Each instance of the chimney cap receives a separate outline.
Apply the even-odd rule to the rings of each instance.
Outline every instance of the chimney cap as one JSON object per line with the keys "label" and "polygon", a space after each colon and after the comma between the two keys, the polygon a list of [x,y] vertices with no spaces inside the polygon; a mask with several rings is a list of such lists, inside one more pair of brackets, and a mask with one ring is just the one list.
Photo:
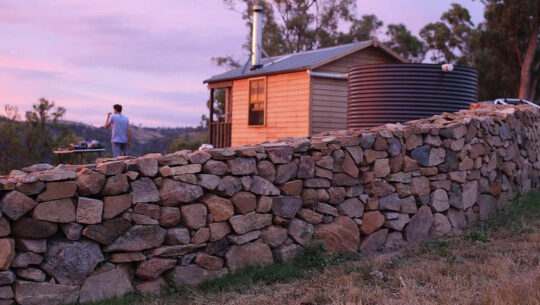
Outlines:
{"label": "chimney cap", "polygon": [[252,9],[254,10],[252,11],[262,12],[263,8],[263,6],[259,5],[253,5]]}

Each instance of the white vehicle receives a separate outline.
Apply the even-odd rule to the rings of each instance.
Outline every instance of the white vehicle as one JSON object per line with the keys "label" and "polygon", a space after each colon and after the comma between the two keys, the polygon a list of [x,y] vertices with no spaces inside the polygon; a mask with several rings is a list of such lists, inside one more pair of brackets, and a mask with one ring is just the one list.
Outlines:
{"label": "white vehicle", "polygon": [[536,104],[526,100],[515,98],[499,98],[492,101],[485,102],[488,103],[508,105],[515,105],[526,104],[540,109],[540,106]]}

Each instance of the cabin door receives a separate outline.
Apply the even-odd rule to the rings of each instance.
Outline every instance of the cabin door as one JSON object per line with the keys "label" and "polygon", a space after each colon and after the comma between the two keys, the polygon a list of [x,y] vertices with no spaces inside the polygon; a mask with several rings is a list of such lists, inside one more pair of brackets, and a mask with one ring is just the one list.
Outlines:
{"label": "cabin door", "polygon": [[230,147],[231,143],[232,112],[231,93],[232,87],[228,86],[224,87],[211,88],[209,126],[209,140],[212,145],[217,148]]}

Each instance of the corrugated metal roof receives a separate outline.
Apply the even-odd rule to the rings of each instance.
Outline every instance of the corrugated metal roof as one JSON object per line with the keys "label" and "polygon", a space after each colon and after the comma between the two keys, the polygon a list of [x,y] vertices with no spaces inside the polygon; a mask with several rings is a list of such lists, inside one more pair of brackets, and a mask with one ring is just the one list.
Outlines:
{"label": "corrugated metal roof", "polygon": [[350,53],[367,47],[373,44],[372,40],[359,42],[314,50],[263,59],[263,67],[252,71],[250,62],[240,67],[221,74],[215,75],[203,82],[210,83],[235,79],[265,75],[288,71],[294,71],[308,69],[312,68],[333,59],[337,59]]}

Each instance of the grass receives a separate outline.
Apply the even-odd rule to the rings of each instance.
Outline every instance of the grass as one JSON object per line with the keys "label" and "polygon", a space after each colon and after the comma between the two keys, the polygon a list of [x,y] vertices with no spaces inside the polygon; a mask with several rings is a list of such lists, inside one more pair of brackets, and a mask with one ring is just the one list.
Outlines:
{"label": "grass", "polygon": [[479,223],[459,236],[434,239],[396,253],[365,258],[327,255],[320,247],[310,248],[290,264],[278,263],[269,266],[244,268],[219,279],[203,283],[199,286],[157,298],[141,297],[130,295],[125,298],[98,303],[99,305],[120,304],[184,305],[225,304],[231,305],[244,304],[262,305],[273,304],[315,305],[332,304],[433,304],[510,305],[517,304],[540,305],[540,191],[520,198],[489,221]]}

